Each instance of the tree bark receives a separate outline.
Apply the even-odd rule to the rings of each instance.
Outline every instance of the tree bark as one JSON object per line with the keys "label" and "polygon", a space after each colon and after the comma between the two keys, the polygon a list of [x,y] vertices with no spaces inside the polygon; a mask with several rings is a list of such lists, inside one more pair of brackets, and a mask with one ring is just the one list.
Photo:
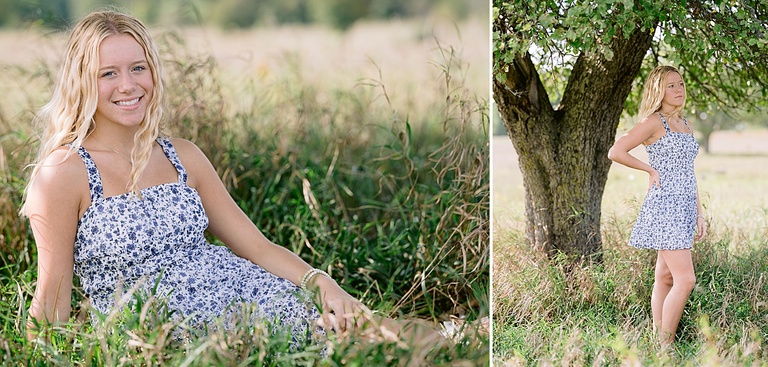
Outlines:
{"label": "tree bark", "polygon": [[706,154],[710,154],[710,140],[711,136],[714,131],[712,130],[702,131],[701,146],[702,148]]}
{"label": "tree bark", "polygon": [[554,257],[561,253],[570,258],[600,260],[602,245],[600,230],[601,201],[610,164],[607,153],[614,140],[621,112],[644,57],[652,42],[652,30],[643,31],[638,27],[627,39],[620,35],[613,38],[609,46],[614,52],[614,58],[608,61],[600,54],[581,54],[575,63],[560,105],[554,109],[529,54],[517,54],[509,68],[506,83],[495,79],[493,85],[494,98],[509,136],[518,154],[525,189],[526,209],[526,235],[532,246]]}

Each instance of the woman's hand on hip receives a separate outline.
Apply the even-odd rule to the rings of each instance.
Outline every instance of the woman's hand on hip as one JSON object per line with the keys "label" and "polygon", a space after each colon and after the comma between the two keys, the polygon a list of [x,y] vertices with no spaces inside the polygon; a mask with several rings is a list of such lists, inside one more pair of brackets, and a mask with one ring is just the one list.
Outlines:
{"label": "woman's hand on hip", "polygon": [[648,191],[650,191],[653,186],[655,186],[659,188],[661,187],[660,182],[660,176],[658,172],[654,169],[649,172],[649,182]]}

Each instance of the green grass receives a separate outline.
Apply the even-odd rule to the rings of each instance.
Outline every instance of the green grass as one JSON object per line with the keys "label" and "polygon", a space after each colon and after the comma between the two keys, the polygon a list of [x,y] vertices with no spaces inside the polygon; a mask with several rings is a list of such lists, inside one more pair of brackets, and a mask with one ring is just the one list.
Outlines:
{"label": "green grass", "polygon": [[[331,338],[325,345],[331,352],[327,359],[320,358],[317,345],[302,351],[287,351],[286,337],[272,336],[269,325],[242,325],[234,331],[216,331],[181,344],[168,337],[168,331],[179,324],[163,312],[162,300],[141,297],[133,307],[107,316],[105,327],[94,329],[88,321],[88,304],[77,287],[73,299],[74,316],[70,323],[52,328],[47,342],[33,343],[24,338],[26,314],[36,279],[36,248],[27,222],[16,216],[26,175],[22,168],[29,161],[37,143],[27,125],[29,111],[9,116],[0,113],[0,227],[3,231],[0,240],[0,361],[5,365],[319,365],[340,366],[428,364],[433,365],[488,365],[488,335],[474,325],[489,313],[489,156],[487,106],[485,97],[475,95],[453,74],[461,74],[463,65],[455,49],[441,49],[444,59],[437,64],[443,88],[422,93],[443,93],[423,113],[413,114],[387,103],[389,95],[397,94],[371,79],[351,89],[322,89],[287,71],[268,84],[242,77],[238,86],[224,85],[222,73],[213,59],[193,54],[179,38],[165,37],[162,41],[169,76],[170,134],[194,140],[213,162],[236,201],[270,239],[293,250],[312,265],[328,270],[343,287],[372,308],[392,317],[419,318],[437,325],[455,315],[466,319],[468,328],[456,345],[426,352],[399,342],[360,337],[344,341]],[[14,67],[17,79],[30,79],[30,85],[43,85],[52,73]],[[51,91],[25,91],[30,101],[40,99],[37,94]],[[237,88],[238,103],[231,102]]]}
{"label": "green grass", "polygon": [[[523,214],[508,207],[521,207],[523,194],[521,185],[516,187],[500,186],[497,177],[512,182],[521,178],[513,165],[494,165],[494,204],[494,208],[493,314],[494,322],[493,357],[495,365],[605,365],[768,366],[768,239],[768,201],[764,194],[768,188],[768,172],[759,167],[768,167],[768,156],[710,155],[702,154],[697,159],[697,175],[710,229],[705,240],[695,245],[692,253],[697,282],[686,306],[677,335],[674,349],[667,354],[660,351],[652,333],[650,303],[655,252],[632,249],[626,244],[647,183],[646,176],[614,164],[609,176],[603,206],[602,230],[604,249],[603,263],[578,267],[568,272],[527,247],[523,226]],[[507,149],[506,141],[494,139],[494,161],[497,149]],[[495,196],[497,186],[503,195]],[[495,201],[504,197],[511,201]]]}

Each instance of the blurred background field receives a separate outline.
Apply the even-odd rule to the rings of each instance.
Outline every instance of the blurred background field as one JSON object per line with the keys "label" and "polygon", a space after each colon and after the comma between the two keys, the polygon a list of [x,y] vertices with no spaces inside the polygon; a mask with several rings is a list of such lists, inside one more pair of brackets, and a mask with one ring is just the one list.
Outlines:
{"label": "blurred background field", "polygon": [[[508,137],[499,134],[492,138],[493,296],[494,333],[493,348],[495,365],[698,365],[765,366],[768,334],[768,199],[768,130],[757,125],[737,130],[718,131],[712,134],[709,155],[701,150],[695,162],[699,188],[709,227],[708,237],[693,247],[697,284],[686,307],[677,336],[676,348],[669,354],[661,353],[655,345],[651,330],[650,300],[655,252],[632,249],[626,244],[647,187],[647,174],[613,163],[609,175],[602,204],[603,263],[583,266],[568,274],[528,247],[525,238],[525,208],[523,184],[514,148]],[[642,145],[630,153],[648,161]]]}
{"label": "blurred background field", "polygon": [[[76,322],[55,331],[49,344],[32,344],[24,338],[26,311],[36,280],[35,246],[27,223],[16,216],[30,160],[37,144],[36,131],[30,124],[34,112],[48,100],[67,35],[59,30],[101,2],[41,1],[33,2],[0,1],[0,49],[0,84],[0,155],[0,250],[0,325],[0,359],[5,364],[114,364],[119,365],[178,364],[347,365],[362,364],[401,365],[428,358],[433,365],[489,364],[488,337],[481,321],[489,316],[489,160],[489,44],[488,3],[463,1],[220,1],[132,1],[119,4],[147,22],[162,51],[169,90],[169,133],[195,141],[213,162],[236,200],[270,239],[295,251],[312,264],[330,272],[341,284],[370,307],[390,316],[423,319],[438,325],[467,325],[456,346],[430,352],[412,350],[409,346],[389,341],[340,343],[329,341],[333,354],[325,361],[310,353],[281,353],[286,341],[262,337],[243,343],[252,329],[214,335],[179,347],[161,336],[168,320],[161,317],[138,320],[128,311],[107,335],[92,329],[88,323]],[[88,307],[82,294],[75,292],[73,309],[80,313]],[[61,4],[67,5],[67,19],[54,15]],[[10,4],[16,11],[12,17],[4,11]]]}

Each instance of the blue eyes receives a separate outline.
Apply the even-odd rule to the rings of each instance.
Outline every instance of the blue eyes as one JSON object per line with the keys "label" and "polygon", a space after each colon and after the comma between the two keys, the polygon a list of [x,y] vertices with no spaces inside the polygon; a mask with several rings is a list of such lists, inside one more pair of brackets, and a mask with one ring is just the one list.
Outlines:
{"label": "blue eyes", "polygon": [[[132,72],[136,73],[141,72],[147,70],[147,66],[141,65],[137,65],[132,68],[131,71]],[[101,77],[112,77],[118,74],[114,71],[108,71],[101,74]]]}

